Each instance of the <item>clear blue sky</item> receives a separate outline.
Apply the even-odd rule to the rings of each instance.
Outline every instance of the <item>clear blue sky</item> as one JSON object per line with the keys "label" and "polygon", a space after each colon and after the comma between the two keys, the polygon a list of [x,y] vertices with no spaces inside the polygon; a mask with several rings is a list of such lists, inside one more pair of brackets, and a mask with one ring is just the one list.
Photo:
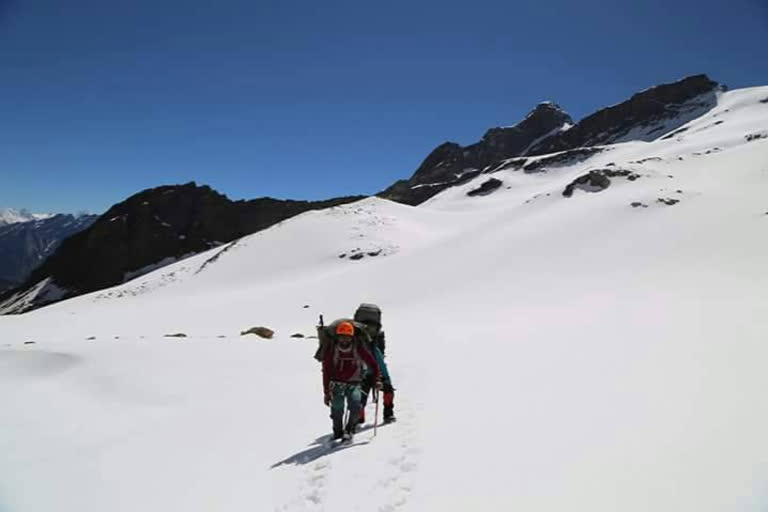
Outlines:
{"label": "clear blue sky", "polygon": [[25,207],[37,211],[102,210],[142,188],[191,180],[209,184],[234,199],[268,196],[307,199],[380,191],[396,179],[408,177],[432,148],[447,139],[466,144],[477,141],[488,127],[517,123],[539,100],[554,99],[577,119],[651,85],[702,72],[732,88],[768,84],[768,0],[572,1],[369,1],[151,0],[0,0],[0,207]]}

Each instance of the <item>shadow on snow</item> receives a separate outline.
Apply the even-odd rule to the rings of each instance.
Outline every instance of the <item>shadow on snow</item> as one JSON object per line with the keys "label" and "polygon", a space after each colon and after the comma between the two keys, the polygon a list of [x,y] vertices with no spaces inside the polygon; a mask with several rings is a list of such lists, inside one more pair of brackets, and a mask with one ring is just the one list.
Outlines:
{"label": "shadow on snow", "polygon": [[[371,439],[366,440],[349,444],[339,444],[329,445],[332,436],[328,434],[315,439],[308,448],[274,464],[270,466],[270,470],[283,465],[302,465],[310,463],[324,456],[343,450],[369,444]],[[373,425],[366,425],[357,431],[356,436],[373,429]],[[382,424],[377,427],[382,427]]]}

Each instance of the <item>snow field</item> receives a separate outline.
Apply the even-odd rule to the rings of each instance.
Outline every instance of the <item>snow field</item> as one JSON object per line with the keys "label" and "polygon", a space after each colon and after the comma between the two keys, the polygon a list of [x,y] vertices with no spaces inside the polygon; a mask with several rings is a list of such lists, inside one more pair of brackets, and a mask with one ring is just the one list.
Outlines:
{"label": "snow field", "polygon": [[[373,198],[327,211],[306,213],[263,232],[160,269],[114,289],[73,299],[20,317],[0,317],[0,510],[276,510],[606,510],[763,510],[768,504],[768,407],[764,399],[768,322],[768,237],[768,139],[745,140],[768,124],[768,87],[722,93],[714,110],[684,126],[689,129],[665,141],[621,143],[586,161],[532,175],[510,170],[492,174],[505,184],[486,198],[465,196],[490,176],[448,190],[416,209]],[[363,300],[382,305],[399,422],[381,428],[374,440],[370,428],[357,435],[353,446],[328,453],[320,441],[331,429],[323,403],[319,366],[312,358],[316,340],[288,338],[294,332],[311,335],[320,312],[327,321],[350,315]],[[562,197],[562,189],[577,177],[610,163],[641,175],[635,182],[615,177],[607,190]],[[274,341],[238,335],[254,324],[276,329]],[[358,248],[381,254],[356,261],[338,257]],[[660,197],[680,200],[672,206],[659,202]],[[180,331],[189,338],[163,338]]]}

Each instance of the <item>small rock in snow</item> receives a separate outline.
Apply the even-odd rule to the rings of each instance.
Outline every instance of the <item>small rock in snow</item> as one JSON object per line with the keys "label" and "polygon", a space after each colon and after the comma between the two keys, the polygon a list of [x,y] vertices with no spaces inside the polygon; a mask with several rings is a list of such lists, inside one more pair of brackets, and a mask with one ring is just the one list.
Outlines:
{"label": "small rock in snow", "polygon": [[262,338],[268,339],[272,339],[274,335],[274,331],[266,327],[259,326],[257,327],[253,327],[247,330],[241,332],[241,336],[249,334],[254,334]]}

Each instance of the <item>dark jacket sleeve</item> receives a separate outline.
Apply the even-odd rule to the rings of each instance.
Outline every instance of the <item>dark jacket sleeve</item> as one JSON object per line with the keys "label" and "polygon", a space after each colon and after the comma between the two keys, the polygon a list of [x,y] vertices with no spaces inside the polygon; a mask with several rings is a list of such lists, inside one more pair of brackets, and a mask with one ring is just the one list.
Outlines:
{"label": "dark jacket sleeve", "polygon": [[377,347],[381,353],[382,356],[385,356],[386,344],[385,333],[383,330],[378,333],[375,340],[375,343]]}
{"label": "dark jacket sleeve", "polygon": [[375,379],[378,380],[380,379],[380,369],[375,357],[371,353],[368,349],[361,345],[359,348],[358,352],[360,356],[369,368],[373,370],[375,375]]}

